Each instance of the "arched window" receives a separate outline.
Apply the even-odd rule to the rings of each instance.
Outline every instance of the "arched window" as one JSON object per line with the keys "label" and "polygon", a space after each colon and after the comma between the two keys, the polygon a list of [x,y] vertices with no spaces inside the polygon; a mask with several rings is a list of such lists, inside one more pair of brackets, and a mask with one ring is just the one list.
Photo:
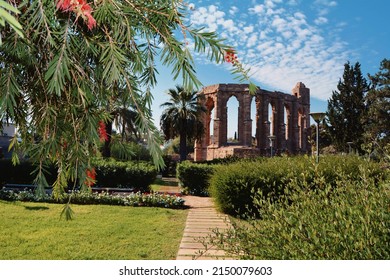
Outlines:
{"label": "arched window", "polygon": [[238,142],[240,138],[238,126],[238,118],[239,104],[238,99],[233,94],[229,99],[227,103],[227,142],[230,143],[234,143]]}
{"label": "arched window", "polygon": [[205,126],[206,134],[206,141],[207,145],[211,145],[214,144],[214,102],[212,98],[208,98],[206,104],[207,113],[206,118],[206,128]]}

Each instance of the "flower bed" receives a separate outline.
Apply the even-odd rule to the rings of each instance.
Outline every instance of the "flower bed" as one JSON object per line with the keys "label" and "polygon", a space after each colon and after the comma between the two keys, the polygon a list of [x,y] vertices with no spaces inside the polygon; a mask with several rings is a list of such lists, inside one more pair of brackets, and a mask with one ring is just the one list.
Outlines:
{"label": "flower bed", "polygon": [[182,197],[174,195],[157,193],[144,193],[138,192],[125,195],[112,195],[106,192],[96,193],[75,191],[71,193],[67,193],[60,196],[59,199],[55,199],[51,196],[47,195],[40,197],[36,196],[31,190],[16,192],[10,190],[6,190],[3,188],[0,192],[0,199],[10,201],[46,202],[49,203],[66,203],[70,200],[72,204],[99,204],[110,205],[133,206],[161,207],[170,208],[184,208],[184,200]]}

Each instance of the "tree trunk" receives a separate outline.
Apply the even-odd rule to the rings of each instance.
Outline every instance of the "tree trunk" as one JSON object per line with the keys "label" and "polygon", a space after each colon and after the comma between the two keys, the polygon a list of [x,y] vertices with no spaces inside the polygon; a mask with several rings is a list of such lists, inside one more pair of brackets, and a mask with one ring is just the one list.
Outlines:
{"label": "tree trunk", "polygon": [[186,131],[184,130],[180,132],[180,144],[179,148],[180,156],[180,161],[183,161],[187,159],[187,153],[186,136]]}

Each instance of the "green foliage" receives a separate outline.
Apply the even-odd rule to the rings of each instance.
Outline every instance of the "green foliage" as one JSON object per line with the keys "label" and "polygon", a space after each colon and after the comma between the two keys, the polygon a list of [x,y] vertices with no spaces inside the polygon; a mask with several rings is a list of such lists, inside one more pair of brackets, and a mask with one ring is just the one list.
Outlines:
{"label": "green foliage", "polygon": [[188,151],[187,150],[187,140],[191,140],[198,139],[202,136],[204,129],[203,123],[201,118],[206,109],[199,101],[201,97],[196,91],[188,91],[184,89],[184,87],[177,85],[175,89],[169,89],[167,93],[170,97],[169,101],[162,104],[161,107],[165,108],[161,116],[160,125],[166,139],[173,139],[179,135],[180,141],[179,152],[181,161],[186,160]]}
{"label": "green foliage", "polygon": [[363,143],[363,138],[364,130],[362,124],[362,120],[366,112],[365,99],[364,100],[366,94],[369,89],[366,79],[362,75],[359,62],[357,62],[353,67],[349,62],[344,65],[343,79],[339,81],[337,88],[339,91],[333,91],[332,95],[328,103],[327,118],[328,124],[327,129],[331,137],[333,143],[339,152],[347,152],[348,150],[347,142],[353,142],[353,147],[360,152],[362,151],[361,146]]}
{"label": "green foliage", "polygon": [[96,183],[98,187],[104,187],[108,188],[112,187],[116,187],[133,188],[141,191],[145,191],[149,190],[149,185],[153,183],[153,182],[156,177],[157,173],[155,166],[150,163],[146,162],[134,162],[130,161],[124,162],[112,160],[95,160],[92,165],[95,166],[96,174]]}
{"label": "green foliage", "polygon": [[[323,259],[341,259],[346,260],[355,259],[377,259],[386,260],[390,258],[390,215],[388,209],[390,201],[390,191],[389,184],[382,183],[377,185],[363,173],[354,181],[344,178],[336,181],[336,188],[327,184],[322,188],[309,189],[301,187],[295,182],[289,186],[290,191],[287,195],[281,196],[277,202],[273,202],[259,194],[255,201],[255,205],[260,213],[262,219],[256,219],[249,217],[247,221],[239,221],[233,222],[233,229],[227,233],[218,233],[211,243],[217,247],[221,247],[220,239],[223,238],[225,245],[224,249],[245,259]],[[317,181],[325,181],[324,177],[319,177]]]}
{"label": "green foliage", "polygon": [[[18,126],[21,142],[14,141],[14,151],[28,156],[37,168],[36,173],[40,188],[47,187],[43,170],[46,165],[54,164],[58,171],[55,185],[55,195],[60,195],[68,182],[84,182],[86,171],[92,167],[91,160],[97,154],[102,134],[99,130],[99,122],[109,123],[113,121],[114,108],[135,108],[137,133],[146,139],[154,163],[158,168],[163,166],[160,133],[154,125],[151,110],[152,97],[151,90],[156,84],[156,60],[160,59],[163,65],[171,69],[173,78],[182,77],[184,88],[189,91],[202,85],[196,76],[194,59],[187,44],[187,40],[194,40],[194,50],[206,54],[207,58],[217,63],[223,63],[225,52],[232,47],[224,45],[214,32],[206,32],[186,26],[186,5],[180,0],[148,1],[144,0],[124,1],[119,0],[105,1],[88,1],[92,12],[88,15],[96,20],[96,26],[88,26],[84,16],[69,9],[56,8],[57,1],[49,0],[36,1],[24,0],[19,4],[24,9],[18,20],[25,31],[24,38],[8,28],[3,29],[4,40],[0,48],[0,63],[8,66],[0,68],[0,119],[10,119]],[[8,15],[0,10],[1,22]],[[81,9],[81,14],[88,9]]]}
{"label": "green foliage", "polygon": [[123,160],[144,161],[150,161],[150,163],[152,159],[149,152],[147,148],[141,144],[132,142],[113,141],[111,147],[110,146],[111,152],[111,157],[117,160]]}
{"label": "green foliage", "polygon": [[233,164],[217,166],[213,175],[210,179],[210,193],[221,211],[233,215],[244,215],[251,211],[258,215],[257,210],[254,206],[254,194],[260,192],[266,197],[272,201],[278,200],[280,196],[285,194],[291,183],[301,187],[312,189],[320,188],[328,185],[333,187],[337,187],[337,182],[344,178],[351,181],[359,180],[362,171],[376,182],[384,181],[386,173],[379,164],[372,162],[368,162],[355,156],[327,156],[321,158],[319,165],[315,165],[314,161],[307,157],[293,157],[289,158],[281,157],[276,157],[254,161],[241,161]]}
{"label": "green foliage", "polygon": [[163,169],[162,170],[162,176],[167,177],[176,177],[177,164],[178,162],[174,159],[173,159],[171,155],[163,155],[164,163],[165,165]]}
{"label": "green foliage", "polygon": [[[96,184],[98,187],[113,188],[123,187],[136,189],[142,191],[147,191],[157,175],[156,167],[151,163],[139,161],[140,162],[126,161],[126,162],[111,160],[96,159],[93,162],[96,172]],[[14,166],[10,160],[2,159],[4,160],[0,160],[0,167],[2,171],[0,174],[0,183],[3,184],[7,183],[20,184],[35,184],[36,173],[35,175],[36,167],[29,161],[23,161],[18,165]],[[48,187],[49,187],[56,183],[58,171],[53,164],[50,167],[44,168],[46,173],[47,183]],[[64,184],[68,189],[72,189],[74,185],[72,181],[68,181]],[[78,183],[78,187],[83,184]]]}
{"label": "green foliage", "polygon": [[189,194],[193,195],[208,196],[208,185],[209,185],[208,181],[214,172],[214,166],[205,164],[192,163],[188,161],[184,161],[177,165],[177,177],[181,185]]}
{"label": "green foliage", "polygon": [[[20,11],[16,8],[8,3],[2,0],[0,0],[0,25],[4,27],[5,27],[5,23],[7,22],[10,26],[18,35],[19,36],[23,38],[23,32],[22,27],[19,23],[17,19],[8,12],[8,11],[12,12],[16,14],[20,14]],[[0,46],[2,43],[2,31],[0,34]]]}
{"label": "green foliage", "polygon": [[[36,167],[33,166],[30,161],[26,160],[22,160],[19,164],[15,165],[13,164],[11,159],[0,159],[0,187],[6,183],[13,184],[32,184],[36,176]],[[46,172],[46,179],[50,185],[54,183],[56,179],[57,175],[57,169],[52,165],[44,168]]]}
{"label": "green foliage", "polygon": [[382,158],[385,154],[384,148],[385,149],[387,145],[390,145],[390,73],[390,60],[385,59],[381,62],[380,71],[373,76],[369,75],[372,86],[366,97],[366,101],[368,108],[368,113],[363,120],[363,124],[365,129],[365,146],[372,145],[368,152],[376,151]]}

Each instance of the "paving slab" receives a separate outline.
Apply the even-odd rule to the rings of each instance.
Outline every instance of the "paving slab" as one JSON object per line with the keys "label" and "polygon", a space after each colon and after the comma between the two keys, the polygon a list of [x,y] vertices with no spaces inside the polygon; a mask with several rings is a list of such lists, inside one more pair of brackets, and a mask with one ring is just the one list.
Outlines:
{"label": "paving slab", "polygon": [[220,213],[215,209],[212,199],[208,197],[185,196],[186,204],[189,208],[189,212],[187,217],[186,224],[180,246],[177,255],[177,260],[209,260],[236,259],[233,257],[227,255],[225,251],[209,247],[206,249],[205,245],[210,236],[214,235],[214,230],[217,229],[220,231],[228,229],[230,226],[228,216]]}

